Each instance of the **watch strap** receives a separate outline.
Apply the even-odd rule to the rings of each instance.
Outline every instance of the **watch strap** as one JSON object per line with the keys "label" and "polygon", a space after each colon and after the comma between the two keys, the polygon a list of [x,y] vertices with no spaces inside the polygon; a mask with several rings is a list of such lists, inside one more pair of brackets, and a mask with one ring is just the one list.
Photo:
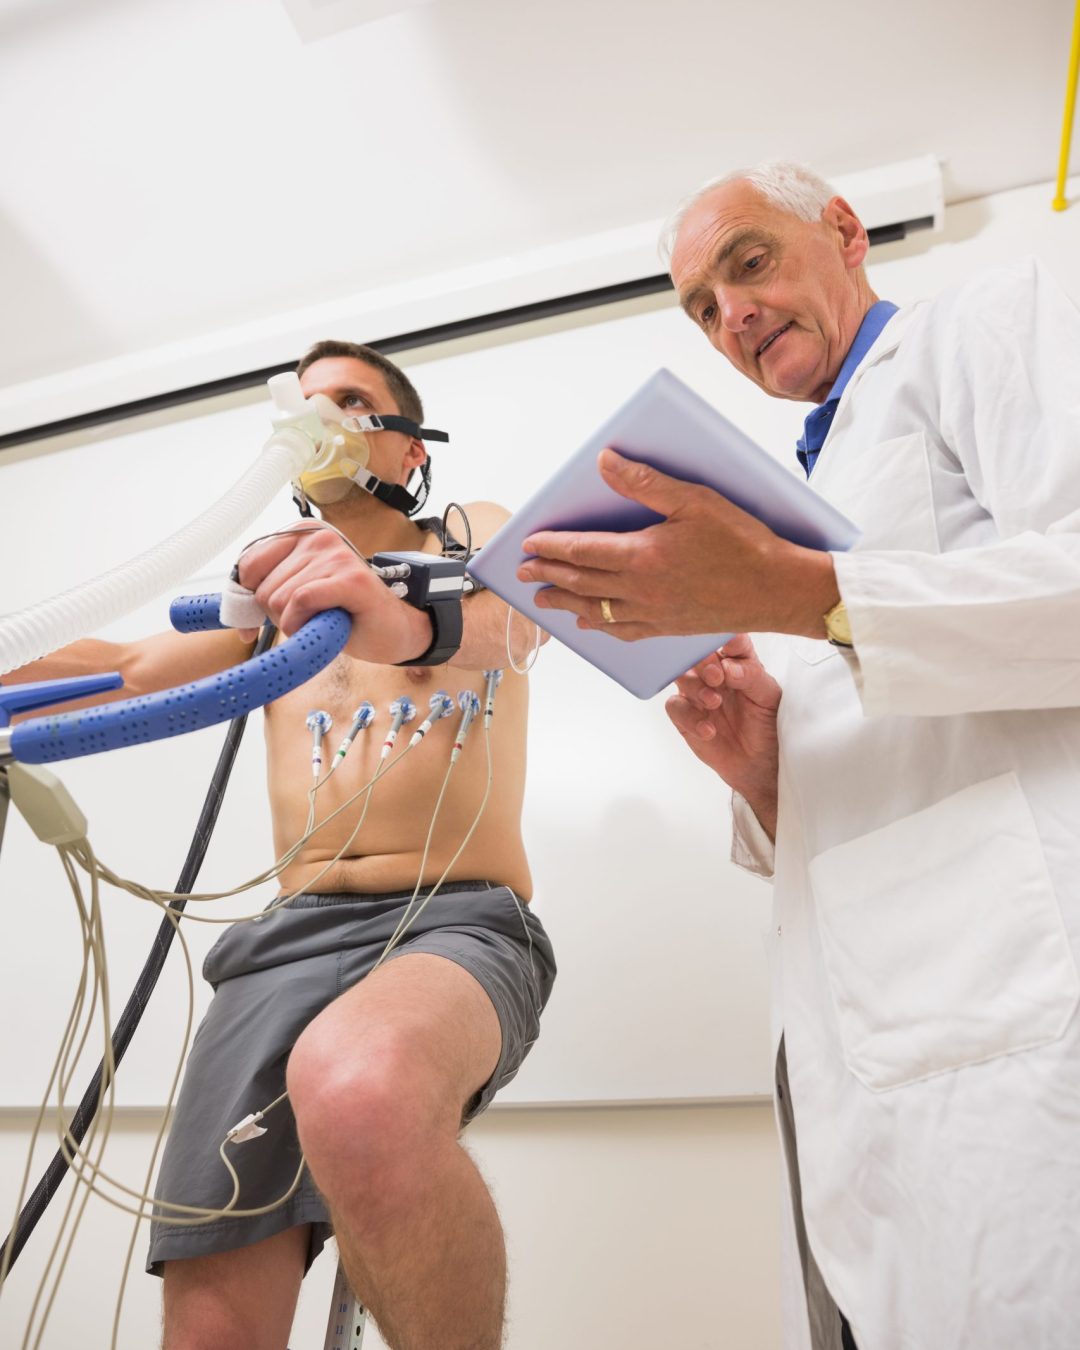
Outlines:
{"label": "watch strap", "polygon": [[422,607],[431,619],[433,634],[431,645],[418,656],[396,664],[403,666],[431,666],[444,664],[452,658],[460,648],[463,631],[461,599],[456,597],[433,602]]}

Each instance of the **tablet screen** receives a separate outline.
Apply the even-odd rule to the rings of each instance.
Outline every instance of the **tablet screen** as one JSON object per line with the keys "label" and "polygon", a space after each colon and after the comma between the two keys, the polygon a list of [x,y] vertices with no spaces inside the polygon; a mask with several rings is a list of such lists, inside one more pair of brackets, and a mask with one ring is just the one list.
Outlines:
{"label": "tablet screen", "polygon": [[650,638],[628,643],[601,631],[578,629],[573,613],[538,609],[533,599],[540,585],[518,581],[516,571],[526,557],[520,545],[527,536],[544,529],[635,531],[662,519],[656,513],[613,492],[600,477],[596,458],[606,446],[677,478],[710,486],[793,542],[818,549],[847,550],[858,539],[858,528],[669,371],[658,370],[512,517],[469,563],[468,572],[518,610],[639,698],[650,698],[733,635],[726,633]]}

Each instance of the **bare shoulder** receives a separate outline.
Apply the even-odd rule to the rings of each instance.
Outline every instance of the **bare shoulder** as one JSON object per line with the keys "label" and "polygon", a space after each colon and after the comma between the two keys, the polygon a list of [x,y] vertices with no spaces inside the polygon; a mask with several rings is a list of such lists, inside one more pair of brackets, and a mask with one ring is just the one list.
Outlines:
{"label": "bare shoulder", "polygon": [[472,541],[474,546],[487,543],[490,539],[510,517],[510,512],[504,507],[497,503],[489,501],[469,502],[462,507],[467,516],[472,533]]}

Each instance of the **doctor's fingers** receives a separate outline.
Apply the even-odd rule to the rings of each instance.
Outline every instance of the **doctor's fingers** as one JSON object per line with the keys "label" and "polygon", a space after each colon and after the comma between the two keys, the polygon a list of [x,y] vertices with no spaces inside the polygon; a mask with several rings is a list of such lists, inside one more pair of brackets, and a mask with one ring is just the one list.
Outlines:
{"label": "doctor's fingers", "polygon": [[701,710],[691,701],[681,696],[672,696],[665,702],[665,711],[674,726],[694,749],[694,741],[709,741],[716,738],[716,726],[709,717],[703,716]]}
{"label": "doctor's fingers", "polygon": [[[603,598],[614,599],[626,595],[629,589],[624,578],[617,573],[595,568],[587,568],[573,564],[543,560],[533,560],[521,566],[518,573],[519,578],[528,581],[539,581],[562,592],[593,599]],[[547,592],[542,590],[537,593],[537,598]]]}
{"label": "doctor's fingers", "polygon": [[717,658],[729,658],[738,660],[747,659],[756,659],[757,654],[750,636],[744,632],[731,636],[716,653]]}
{"label": "doctor's fingers", "polygon": [[645,531],[625,533],[554,531],[541,531],[527,538],[522,549],[533,556],[523,563],[517,574],[521,580],[551,581],[561,585],[559,578],[569,573],[551,570],[560,565],[583,571],[611,575],[634,569],[645,546]]}
{"label": "doctor's fingers", "polygon": [[[680,698],[702,710],[712,710],[721,706],[723,699],[721,688],[723,681],[723,669],[702,663],[699,667],[677,678],[675,682]],[[704,667],[708,680],[698,673]]]}
{"label": "doctor's fingers", "polygon": [[753,646],[746,634],[737,634],[715,652],[711,652],[683,675],[676,678],[675,682],[682,696],[707,707],[719,706],[719,699],[715,703],[704,698],[708,693],[722,688],[727,682],[729,673],[733,675],[733,683],[738,684],[743,676],[739,665],[754,654]]}
{"label": "doctor's fingers", "polygon": [[715,654],[708,657],[694,669],[709,683],[718,683],[711,667],[714,661],[723,671],[723,682],[757,700],[775,698],[775,702],[779,703],[780,687],[761,662],[749,636],[743,632],[732,637]]}
{"label": "doctor's fingers", "polygon": [[578,629],[601,631],[622,641],[634,641],[659,635],[665,630],[657,624],[641,619],[640,609],[636,610],[632,601],[603,593],[597,598],[554,587],[547,587],[535,593],[534,602],[540,609],[560,611],[576,615]]}
{"label": "doctor's fingers", "polygon": [[764,709],[775,712],[781,700],[782,690],[778,683],[756,657],[735,660],[725,657],[723,663],[726,684],[728,688],[737,690],[749,701]]}
{"label": "doctor's fingers", "polygon": [[723,685],[725,680],[723,659],[727,648],[721,647],[716,652],[711,652],[683,675],[677,678],[676,683],[682,680],[696,680],[706,685],[718,688]]}

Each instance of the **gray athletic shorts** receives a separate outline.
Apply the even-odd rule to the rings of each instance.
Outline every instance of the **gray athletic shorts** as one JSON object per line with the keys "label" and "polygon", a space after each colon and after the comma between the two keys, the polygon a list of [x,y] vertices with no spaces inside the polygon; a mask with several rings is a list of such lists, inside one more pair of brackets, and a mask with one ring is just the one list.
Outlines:
{"label": "gray athletic shorts", "polygon": [[[217,1151],[227,1132],[246,1116],[266,1106],[285,1090],[286,1061],[303,1028],[340,994],[368,975],[403,913],[411,892],[379,895],[304,893],[260,920],[230,926],[208,954],[202,971],[216,993],[193,1042],[157,1182],[156,1197],[207,1208],[224,1206],[233,1185]],[[539,1019],[556,974],[551,944],[538,918],[509,889],[485,881],[444,884],[388,959],[417,952],[442,955],[468,970],[486,990],[497,1012],[502,1032],[501,1056],[491,1079],[466,1107],[463,1123],[476,1117],[514,1076],[539,1031]],[[250,1245],[296,1225],[311,1225],[308,1266],[333,1232],[325,1205],[306,1170],[300,1187],[285,1205],[257,1218],[224,1218],[182,1227],[152,1222],[147,1270],[158,1275],[167,1260],[213,1254]],[[301,1161],[294,1120],[286,1101],[265,1118],[266,1135],[226,1149],[241,1181],[238,1208],[253,1209],[270,1203],[288,1190]]]}

